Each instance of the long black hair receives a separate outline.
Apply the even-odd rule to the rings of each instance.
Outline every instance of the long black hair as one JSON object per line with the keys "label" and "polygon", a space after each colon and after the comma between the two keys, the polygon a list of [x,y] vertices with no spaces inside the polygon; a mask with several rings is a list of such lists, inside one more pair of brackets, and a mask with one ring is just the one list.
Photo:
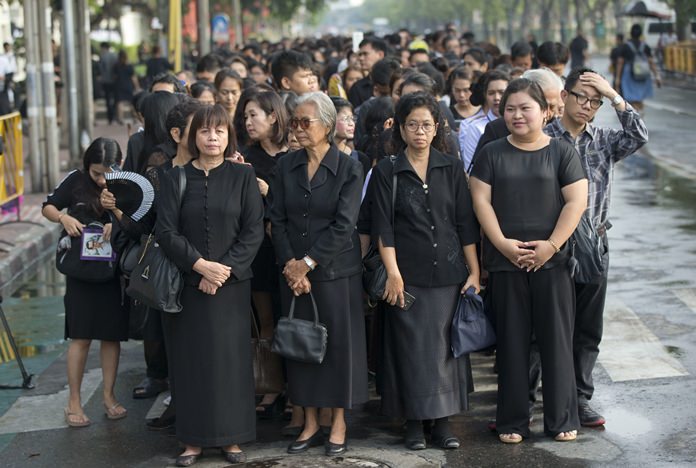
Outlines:
{"label": "long black hair", "polygon": [[172,143],[168,129],[166,127],[166,120],[168,113],[184,99],[187,95],[175,93],[171,93],[164,91],[157,91],[149,95],[144,99],[141,107],[144,120],[144,141],[143,148],[138,158],[137,171],[142,174],[147,164],[148,159],[151,153],[155,151],[158,145],[164,145],[167,147],[159,149],[173,157],[176,153],[176,148]]}
{"label": "long black hair", "polygon": [[85,151],[83,157],[83,171],[85,176],[83,185],[79,195],[89,206],[93,211],[100,214],[104,211],[99,200],[102,188],[93,181],[89,173],[90,166],[94,164],[102,165],[108,168],[121,164],[122,160],[122,152],[120,146],[114,139],[102,137],[98,137],[92,142]]}

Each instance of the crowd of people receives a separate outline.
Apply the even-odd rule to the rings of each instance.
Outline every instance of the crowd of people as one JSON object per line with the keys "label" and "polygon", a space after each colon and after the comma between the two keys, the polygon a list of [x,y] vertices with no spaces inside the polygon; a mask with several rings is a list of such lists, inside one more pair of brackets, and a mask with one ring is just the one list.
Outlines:
{"label": "crowd of people", "polygon": [[[579,283],[572,263],[583,263],[572,236],[584,215],[602,244],[602,260],[608,267],[608,218],[613,166],[647,142],[647,129],[639,114],[604,77],[583,65],[568,69],[569,49],[558,42],[514,43],[509,54],[468,34],[445,29],[418,40],[405,29],[383,38],[367,35],[354,51],[349,37],[248,44],[239,51],[222,50],[199,58],[194,69],[172,73],[161,60],[141,93],[124,56],[110,57],[127,86],[111,88],[119,102],[130,102],[143,127],[129,138],[125,160],[113,139],[97,138],[84,154],[84,167],[70,174],[45,201],[43,214],[63,226],[67,236],[78,237],[87,225],[98,220],[117,253],[150,232],[184,276],[180,314],[148,310],[144,334],[147,378],[133,390],[133,398],[150,398],[170,387],[172,397],[165,414],[147,423],[153,429],[173,428],[184,449],[175,461],[179,467],[195,464],[205,447],[218,447],[230,464],[247,460],[239,445],[255,439],[257,418],[289,417],[282,434],[295,438],[286,451],[293,455],[324,444],[327,457],[347,451],[346,411],[368,402],[368,373],[374,371],[383,414],[405,422],[404,447],[455,449],[461,445],[448,419],[467,410],[474,383],[468,354],[455,359],[450,348],[450,326],[460,296],[470,288],[485,295],[488,316],[497,329],[497,417],[490,425],[503,443],[517,443],[530,436],[530,409],[543,379],[544,432],[558,441],[575,440],[580,426],[601,426],[606,420],[589,405],[593,394],[592,372],[599,352],[607,272]],[[90,340],[101,340],[105,412],[111,420],[128,415],[113,393],[121,341],[129,338],[129,314],[138,306],[121,292],[125,281],[117,274],[97,284],[68,276],[65,299],[70,399],[64,415],[69,427],[90,425],[79,396]],[[316,309],[328,332],[328,348],[321,364],[284,360],[284,392],[255,395],[250,338],[254,320],[262,338],[271,338],[279,318],[289,314],[312,321]],[[151,212],[137,222],[121,211],[103,176],[118,167],[147,176],[156,193]],[[365,306],[362,257],[377,248],[387,271],[383,301]],[[600,106],[612,105],[622,129],[601,128],[592,123]]]}

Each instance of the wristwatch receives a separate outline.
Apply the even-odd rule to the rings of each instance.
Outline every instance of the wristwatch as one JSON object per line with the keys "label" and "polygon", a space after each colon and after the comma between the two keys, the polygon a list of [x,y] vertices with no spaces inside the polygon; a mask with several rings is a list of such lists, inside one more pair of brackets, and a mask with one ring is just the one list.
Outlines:
{"label": "wristwatch", "polygon": [[622,96],[618,94],[612,99],[611,104],[614,108],[615,107],[625,102]]}
{"label": "wristwatch", "polygon": [[313,271],[314,270],[316,266],[316,262],[309,257],[310,256],[305,256],[304,258],[303,256],[303,261],[306,263],[310,270],[311,271]]}

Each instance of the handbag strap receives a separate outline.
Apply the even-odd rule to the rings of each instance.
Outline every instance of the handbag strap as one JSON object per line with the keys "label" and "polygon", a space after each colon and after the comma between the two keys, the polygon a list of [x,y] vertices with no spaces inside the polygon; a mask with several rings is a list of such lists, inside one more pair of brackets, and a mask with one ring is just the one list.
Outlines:
{"label": "handbag strap", "polygon": [[[315,326],[319,326],[319,318],[318,309],[315,300],[311,291],[308,293],[311,300],[314,314],[314,322]],[[291,303],[288,318],[293,320],[295,307],[296,300],[298,296],[293,296]]]}
{"label": "handbag strap", "polygon": [[260,332],[253,309],[250,310],[250,311],[252,326],[252,338],[259,339],[260,339]]}
{"label": "handbag strap", "polygon": [[392,171],[393,171],[392,184],[391,212],[391,219],[392,229],[394,229],[395,223],[395,207],[397,192],[398,175],[394,169],[396,158],[395,154],[389,157],[393,166]]}

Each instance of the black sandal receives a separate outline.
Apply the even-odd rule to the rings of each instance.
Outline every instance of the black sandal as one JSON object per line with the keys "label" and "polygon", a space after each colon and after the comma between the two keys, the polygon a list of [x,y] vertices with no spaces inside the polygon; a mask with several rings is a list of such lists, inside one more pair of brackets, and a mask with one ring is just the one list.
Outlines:
{"label": "black sandal", "polygon": [[433,435],[431,438],[431,443],[434,445],[446,450],[457,449],[460,447],[460,443],[459,439],[455,436],[451,434],[447,434],[443,435]]}

